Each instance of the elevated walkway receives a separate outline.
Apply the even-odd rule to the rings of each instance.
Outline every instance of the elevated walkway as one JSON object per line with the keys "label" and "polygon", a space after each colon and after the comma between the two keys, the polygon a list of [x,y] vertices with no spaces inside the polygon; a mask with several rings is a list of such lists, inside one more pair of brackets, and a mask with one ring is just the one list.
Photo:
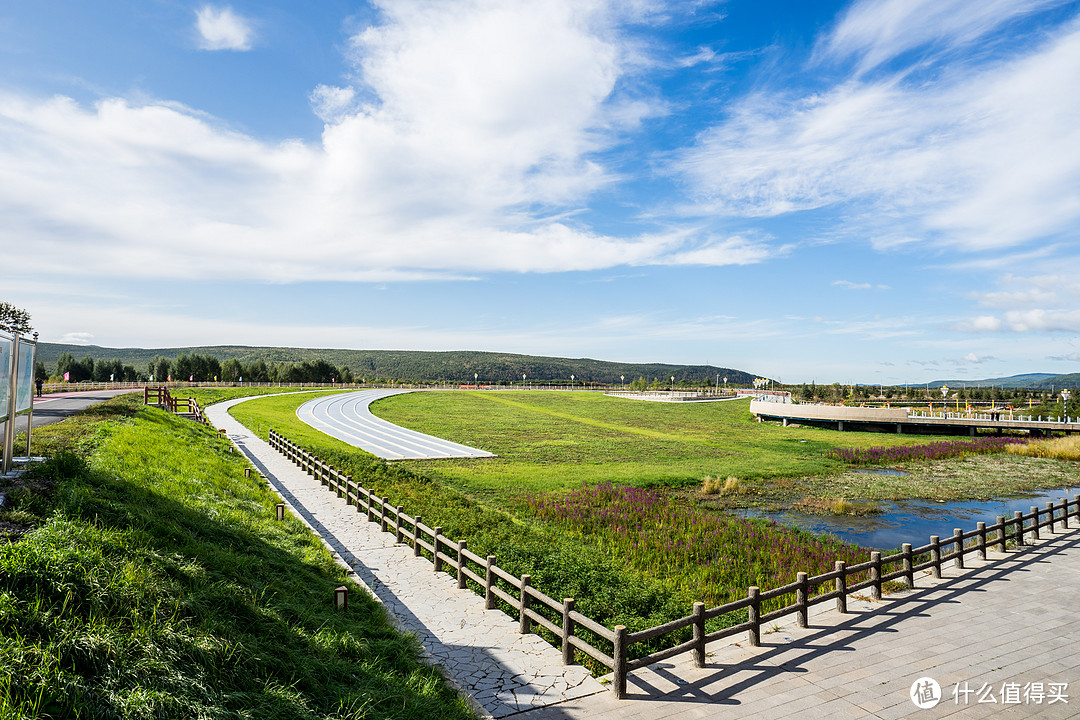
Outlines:
{"label": "elevated walkway", "polygon": [[1069,434],[1080,431],[1080,421],[1075,418],[1041,418],[1005,410],[988,412],[955,413],[946,411],[937,413],[914,411],[907,408],[885,408],[777,403],[753,399],[749,410],[760,420],[781,421],[785,426],[794,423],[828,427],[842,431],[858,429],[879,432],[962,435],[974,436],[980,430],[1002,432],[1006,430],[1027,432],[1032,435]]}

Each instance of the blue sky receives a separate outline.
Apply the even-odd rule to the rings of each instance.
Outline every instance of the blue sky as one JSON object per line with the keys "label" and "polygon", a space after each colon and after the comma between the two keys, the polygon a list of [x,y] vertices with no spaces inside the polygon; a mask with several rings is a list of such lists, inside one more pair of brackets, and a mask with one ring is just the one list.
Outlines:
{"label": "blue sky", "polygon": [[722,365],[788,381],[897,383],[1080,369],[1080,3],[1049,0],[901,0],[826,2],[596,0],[188,3],[175,0],[0,4],[0,299],[27,308],[45,341],[148,347],[229,344],[428,350],[473,349],[601,359]]}

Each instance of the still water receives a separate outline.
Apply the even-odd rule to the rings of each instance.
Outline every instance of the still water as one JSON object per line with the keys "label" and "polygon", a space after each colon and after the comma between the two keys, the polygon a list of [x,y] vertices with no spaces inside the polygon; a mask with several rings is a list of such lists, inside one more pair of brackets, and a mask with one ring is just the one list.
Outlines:
{"label": "still water", "polygon": [[998,515],[1011,518],[1015,509],[1028,513],[1033,505],[1044,509],[1046,502],[1059,503],[1062,498],[1073,500],[1080,491],[1080,487],[1064,487],[1015,497],[996,499],[988,502],[966,501],[957,502],[903,501],[891,505],[883,504],[884,513],[868,516],[826,516],[792,512],[771,513],[746,509],[738,513],[746,517],[772,519],[779,523],[816,532],[828,533],[861,546],[888,550],[898,548],[903,542],[918,546],[928,543],[930,536],[936,535],[946,540],[957,527],[965,532],[975,529],[977,522],[984,521],[988,526],[994,524]]}

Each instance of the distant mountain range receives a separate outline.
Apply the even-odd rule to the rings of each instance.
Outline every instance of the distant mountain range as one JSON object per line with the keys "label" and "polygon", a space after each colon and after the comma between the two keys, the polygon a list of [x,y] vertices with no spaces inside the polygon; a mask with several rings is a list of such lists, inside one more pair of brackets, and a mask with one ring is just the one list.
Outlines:
{"label": "distant mountain range", "polygon": [[73,345],[41,342],[38,349],[38,359],[50,368],[65,351],[80,359],[88,356],[96,360],[117,360],[145,372],[149,362],[159,356],[174,359],[181,354],[211,356],[223,361],[234,358],[246,364],[262,359],[268,364],[325,361],[336,367],[348,366],[357,378],[460,383],[473,383],[475,375],[480,383],[520,382],[523,374],[532,382],[569,382],[572,374],[577,382],[618,384],[624,380],[628,384],[640,377],[650,382],[656,379],[666,384],[673,375],[677,382],[712,384],[726,377],[730,384],[744,385],[752,383],[755,376],[745,371],[708,365],[682,365],[658,363],[623,363],[583,358],[578,359],[473,351],[415,351],[320,349],[276,347],[218,346],[146,349],[142,348],[110,348],[91,345]]}
{"label": "distant mountain range", "polygon": [[1080,386],[1080,373],[1061,374],[1045,373],[1026,373],[1007,377],[991,378],[977,380],[969,379],[941,380],[928,383],[929,386],[939,388],[944,385],[954,388],[982,386],[983,387],[996,386],[1000,388],[1046,390],[1059,390],[1065,388],[1072,388]]}

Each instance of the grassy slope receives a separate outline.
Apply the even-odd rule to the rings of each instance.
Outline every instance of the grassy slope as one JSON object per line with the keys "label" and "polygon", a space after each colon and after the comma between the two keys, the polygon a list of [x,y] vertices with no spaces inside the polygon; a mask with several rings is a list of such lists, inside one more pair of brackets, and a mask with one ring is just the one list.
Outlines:
{"label": "grassy slope", "polygon": [[34,433],[40,448],[59,457],[50,470],[61,476],[51,498],[24,498],[20,512],[40,515],[43,524],[16,543],[0,545],[0,717],[261,718],[468,718],[471,714],[435,671],[418,664],[416,643],[390,629],[382,608],[354,586],[347,615],[331,609],[332,591],[345,577],[315,537],[299,521],[273,522],[274,495],[258,480],[243,478],[244,462],[211,430],[120,398],[78,419]]}

